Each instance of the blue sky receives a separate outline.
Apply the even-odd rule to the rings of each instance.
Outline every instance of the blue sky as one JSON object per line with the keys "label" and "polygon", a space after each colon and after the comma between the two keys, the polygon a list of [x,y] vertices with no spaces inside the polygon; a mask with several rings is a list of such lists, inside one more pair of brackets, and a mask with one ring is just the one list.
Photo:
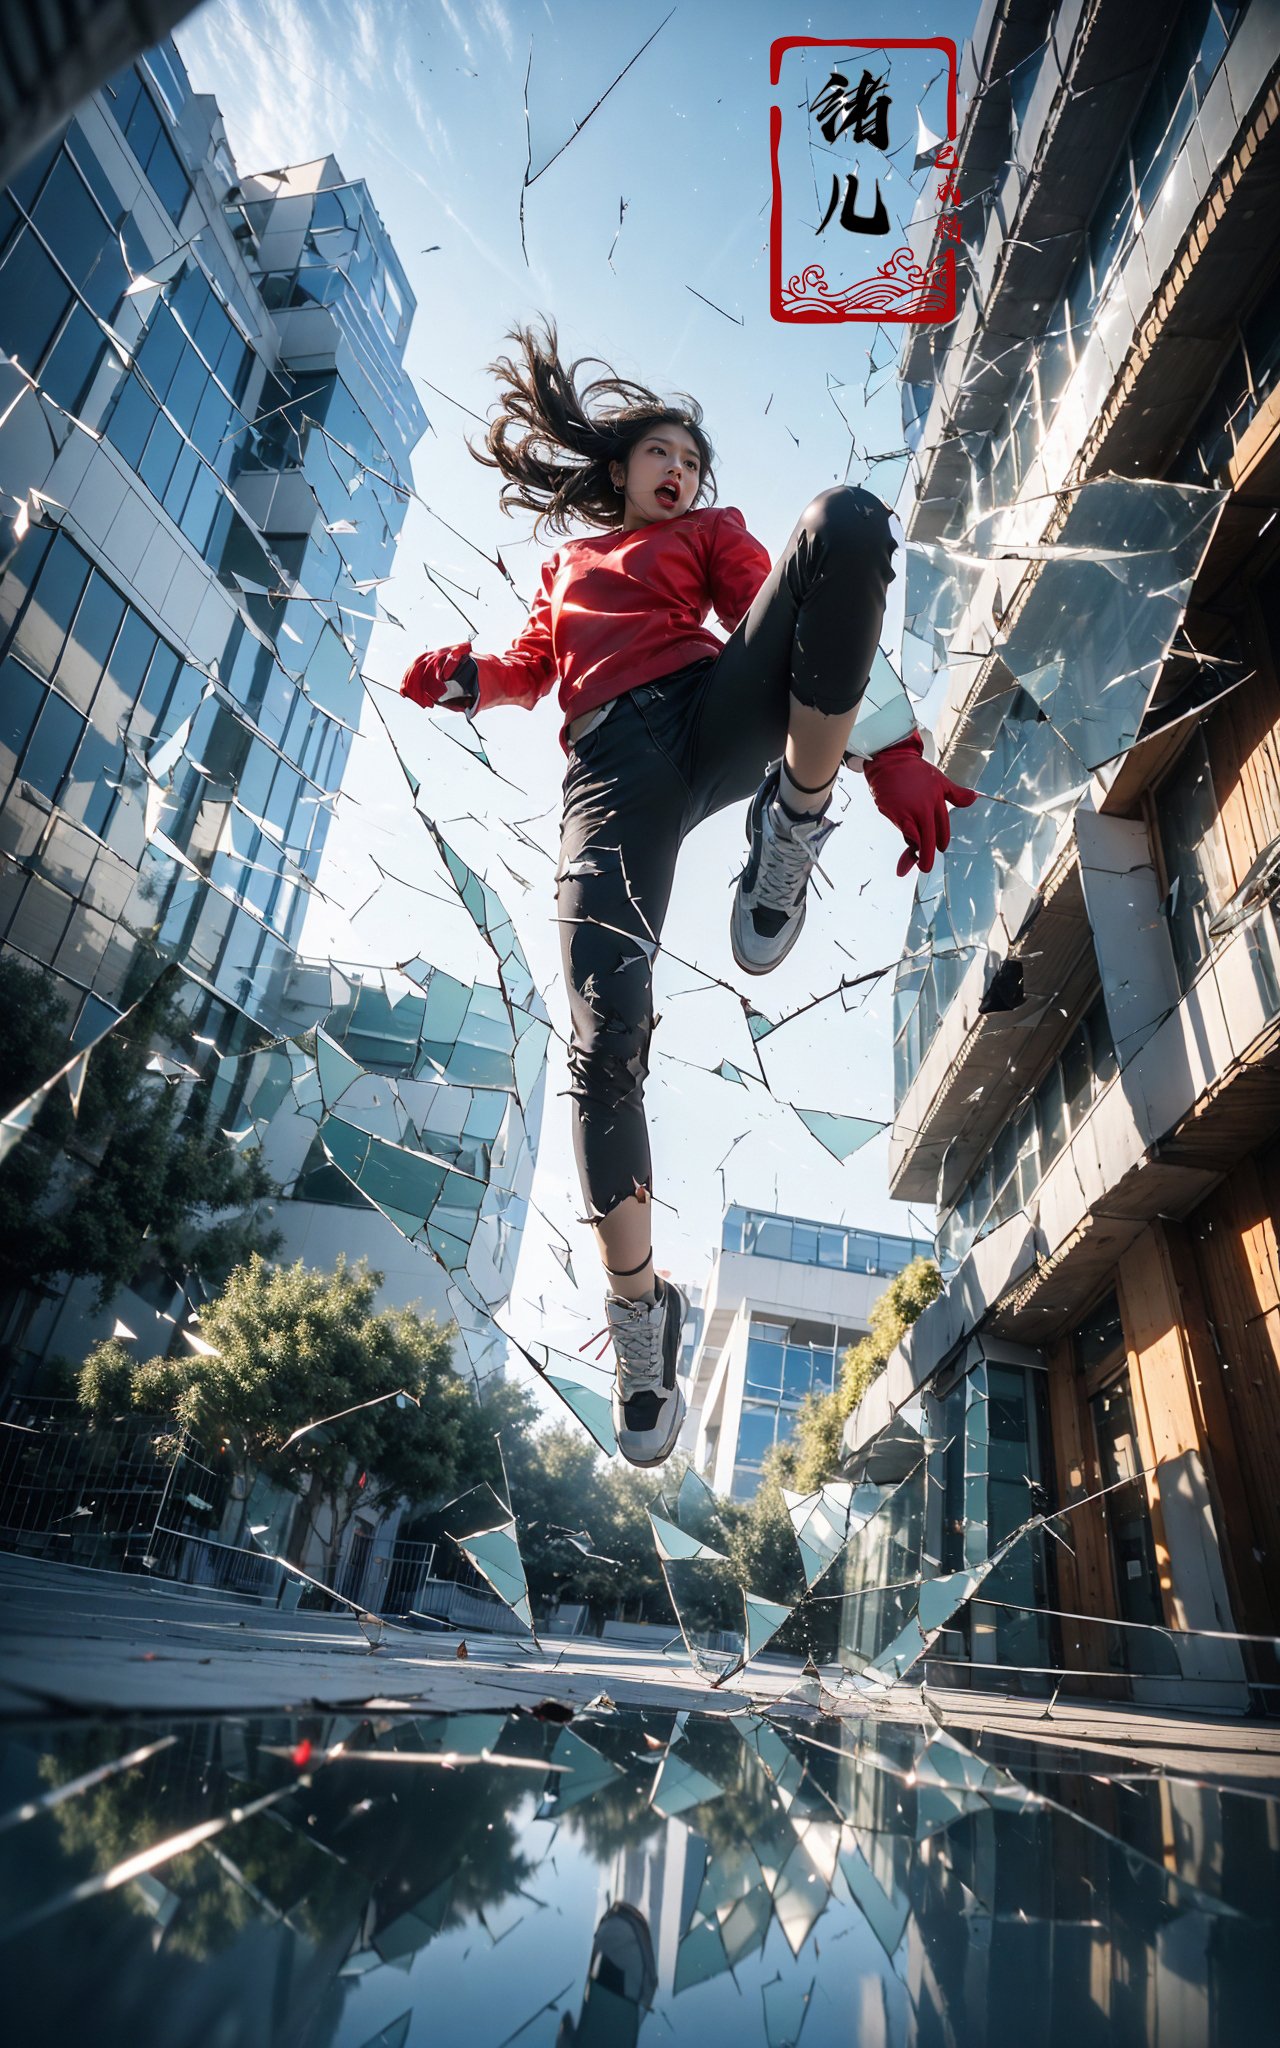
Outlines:
{"label": "blue sky", "polygon": [[[404,263],[419,306],[406,360],[433,426],[414,457],[415,485],[431,507],[489,554],[500,547],[521,591],[532,597],[544,551],[530,539],[532,521],[499,514],[495,478],[466,452],[496,392],[486,371],[512,322],[551,313],[566,356],[593,355],[665,394],[694,393],[716,449],[719,492],[776,557],[809,497],[849,473],[849,417],[863,449],[891,449],[902,440],[892,378],[866,400],[870,327],[782,328],[768,307],[769,45],[776,36],[967,36],[973,3],[868,0],[859,8],[683,0],[623,80],[525,197],[526,261],[519,237],[519,198],[530,145],[535,170],[554,154],[668,11],[563,1],[209,0],[176,34],[195,89],[216,95],[242,172],[334,154],[348,177],[365,177]],[[883,1137],[841,1167],[810,1138],[781,1100],[868,1117],[891,1114],[890,980],[854,1011],[833,999],[767,1042],[775,1101],[695,1070],[726,1060],[753,1069],[746,1026],[736,1000],[670,956],[659,961],[648,1101],[654,1160],[658,1265],[697,1281],[717,1240],[722,1195],[717,1163],[740,1136],[725,1171],[728,1198],[903,1232],[921,1225],[889,1197]],[[767,981],[737,976],[726,939],[730,892],[745,844],[739,809],[720,814],[685,843],[664,941],[667,951],[734,985],[775,1018],[850,975],[897,959],[912,893],[893,873],[899,844],[857,778],[844,778],[824,865],[832,880],[791,958]],[[385,699],[398,743],[422,781],[445,833],[506,901],[558,1028],[568,1030],[551,889],[563,761],[554,695],[533,712],[498,710],[480,725],[493,764],[523,795],[469,761],[431,717]],[[439,870],[373,729],[356,749],[333,837],[332,891],[359,914],[350,928],[318,907],[306,945],[385,963],[420,952],[452,970],[493,976],[463,917],[442,901],[378,882],[368,857],[444,896]],[[395,682],[414,652],[469,636],[423,570],[455,582],[480,652],[505,649],[525,616],[498,574],[421,505],[411,506],[386,602],[404,628],[378,627],[367,666],[371,676]],[[570,1152],[562,1049],[553,1044],[535,1201],[570,1239],[582,1292],[574,1295],[533,1217],[521,1260],[514,1307],[545,1297],[552,1341],[599,1324],[600,1285]],[[549,858],[522,851],[502,821],[527,819]],[[914,141],[915,111],[901,91],[891,139]],[[524,891],[494,856],[502,854],[531,886]],[[527,133],[523,87],[532,49]]]}

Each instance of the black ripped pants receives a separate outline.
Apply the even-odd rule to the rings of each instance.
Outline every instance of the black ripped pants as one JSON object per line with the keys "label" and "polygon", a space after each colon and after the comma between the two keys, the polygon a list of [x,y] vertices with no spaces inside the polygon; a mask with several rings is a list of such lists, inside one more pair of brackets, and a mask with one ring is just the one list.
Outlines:
{"label": "black ripped pants", "polygon": [[822,492],[806,509],[756,598],[719,655],[625,693],[605,720],[572,746],[565,778],[561,852],[556,879],[562,958],[572,1020],[569,1060],[575,1151],[589,1221],[597,1221],[642,1186],[652,1193],[651,1160],[642,1099],[652,1027],[652,968],[683,840],[700,821],[753,795],[786,744],[791,696],[827,714],[849,713],[862,698],[879,638],[895,546],[882,502],[860,489],[839,486]]}

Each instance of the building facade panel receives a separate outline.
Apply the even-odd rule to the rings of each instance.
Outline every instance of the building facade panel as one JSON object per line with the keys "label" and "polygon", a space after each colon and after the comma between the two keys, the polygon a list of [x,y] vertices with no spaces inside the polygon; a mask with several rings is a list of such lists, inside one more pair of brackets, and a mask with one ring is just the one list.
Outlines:
{"label": "building facade panel", "polygon": [[1277,1217],[1280,1213],[1280,1174],[1273,1150],[1243,1159],[1208,1200],[1195,1211],[1180,1236],[1179,1285],[1184,1298],[1183,1320],[1195,1340],[1199,1380],[1213,1402],[1210,1441],[1221,1466],[1220,1494],[1224,1504],[1245,1627],[1264,1630],[1280,1604],[1280,1252],[1277,1247]]}

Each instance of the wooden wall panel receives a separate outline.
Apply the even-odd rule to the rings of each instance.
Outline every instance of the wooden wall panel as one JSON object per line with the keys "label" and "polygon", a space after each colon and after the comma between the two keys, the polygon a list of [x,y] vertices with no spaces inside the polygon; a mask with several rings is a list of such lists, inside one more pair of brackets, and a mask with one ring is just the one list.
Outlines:
{"label": "wooden wall panel", "polygon": [[1280,1253],[1277,1246],[1276,1196],[1280,1193],[1280,1170],[1274,1160],[1246,1159],[1188,1220],[1187,1233],[1199,1272],[1210,1330],[1222,1367],[1222,1383],[1229,1408],[1256,1562],[1267,1593],[1271,1628],[1280,1623]]}
{"label": "wooden wall panel", "polygon": [[1255,1154],[1254,1162],[1257,1169],[1265,1212],[1273,1219],[1273,1233],[1276,1229],[1276,1219],[1280,1217],[1280,1144],[1274,1144]]}
{"label": "wooden wall panel", "polygon": [[[1170,1248],[1160,1223],[1151,1225],[1120,1258],[1117,1275],[1122,1321],[1129,1354],[1135,1419],[1145,1467],[1155,1464],[1154,1480],[1149,1480],[1152,1521],[1167,1619],[1177,1628],[1230,1632],[1236,1626],[1222,1557],[1225,1535],[1214,1516],[1206,1469],[1207,1463],[1182,1306]],[[1181,1651],[1184,1672],[1197,1668],[1207,1677],[1227,1678],[1241,1669],[1235,1652],[1200,1639]]]}
{"label": "wooden wall panel", "polygon": [[1180,1458],[1199,1435],[1188,1399],[1177,1386],[1179,1353],[1170,1351],[1169,1337],[1176,1326],[1167,1281],[1151,1227],[1129,1249],[1117,1270],[1117,1291],[1129,1362],[1129,1382],[1139,1453],[1144,1474],[1165,1621],[1172,1627],[1185,1627],[1186,1618],[1175,1596],[1173,1569],[1162,1509],[1159,1464]]}
{"label": "wooden wall panel", "polygon": [[1280,835],[1280,690],[1268,663],[1261,672],[1237,689],[1207,718],[1205,731],[1217,799],[1221,810],[1222,837],[1236,887],[1263,848]]}
{"label": "wooden wall panel", "polygon": [[1225,1544],[1224,1556],[1237,1626],[1243,1631],[1269,1635],[1280,1619],[1273,1611],[1255,1552],[1255,1535],[1249,1508],[1230,1400],[1201,1281],[1198,1264],[1188,1226],[1166,1222],[1163,1226],[1177,1280],[1191,1364],[1191,1391],[1198,1408],[1198,1419],[1214,1513]]}
{"label": "wooden wall panel", "polygon": [[[1063,1668],[1093,1675],[1064,1680],[1064,1689],[1072,1696],[1105,1699],[1129,1698],[1130,1681],[1123,1673],[1108,1671],[1105,1631],[1065,1618],[1069,1613],[1116,1621],[1118,1614],[1108,1548],[1104,1502],[1091,1500],[1055,1526],[1071,1548],[1055,1543],[1050,1546],[1058,1584],[1058,1605],[1064,1614],[1058,1625]],[[1083,1383],[1077,1371],[1070,1340],[1061,1340],[1049,1354],[1048,1394],[1057,1504],[1065,1507],[1097,1492],[1101,1484]]]}

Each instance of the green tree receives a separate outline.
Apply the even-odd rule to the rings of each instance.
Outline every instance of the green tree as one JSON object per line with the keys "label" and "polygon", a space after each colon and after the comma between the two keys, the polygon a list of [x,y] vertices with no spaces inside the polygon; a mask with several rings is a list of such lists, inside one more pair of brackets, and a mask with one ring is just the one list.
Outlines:
{"label": "green tree", "polygon": [[[343,1261],[329,1274],[271,1265],[257,1253],[232,1273],[219,1295],[201,1311],[200,1333],[211,1355],[153,1359],[130,1367],[128,1388],[133,1408],[149,1414],[169,1414],[210,1450],[225,1443],[235,1467],[246,1476],[255,1469],[304,1498],[306,1524],[324,1548],[321,1575],[330,1585],[344,1535],[358,1506],[387,1509],[398,1500],[429,1501],[456,1487],[466,1447],[481,1440],[468,1421],[469,1389],[452,1370],[449,1336],[406,1309],[375,1311],[374,1300],[383,1276]],[[91,1352],[78,1378],[80,1404],[94,1414],[110,1413],[123,1385],[119,1346],[105,1344]],[[340,1417],[290,1443],[293,1433],[324,1418]],[[391,1397],[401,1390],[413,1399],[402,1404]]]}
{"label": "green tree", "polygon": [[492,1375],[478,1389],[468,1383],[468,1399],[462,1406],[458,1444],[456,1487],[488,1481],[501,1496],[504,1482],[504,1458],[509,1468],[519,1457],[519,1448],[538,1422],[539,1406],[529,1385],[514,1379]]}
{"label": "green tree", "polygon": [[660,1484],[654,1477],[605,1460],[589,1437],[575,1424],[566,1422],[518,1435],[506,1447],[514,1508],[534,1606],[551,1607],[559,1599],[586,1603],[599,1615],[610,1616],[624,1610],[632,1620],[673,1621],[646,1511]]}
{"label": "green tree", "polygon": [[728,1531],[727,1551],[735,1579],[748,1590],[766,1599],[793,1603],[803,1595],[804,1585],[800,1556],[789,1514],[780,1487],[791,1483],[787,1473],[787,1448],[775,1447],[768,1457],[761,1483],[752,1501],[736,1507]]}
{"label": "green tree", "polygon": [[872,1308],[870,1333],[843,1354],[839,1383],[831,1396],[810,1396],[801,1406],[795,1428],[779,1465],[782,1482],[797,1491],[809,1492],[838,1474],[840,1445],[844,1424],[885,1367],[890,1354],[921,1313],[940,1293],[942,1282],[937,1264],[918,1256],[897,1274]]}
{"label": "green tree", "polygon": [[[188,1092],[147,1069],[153,1044],[180,1045],[190,1026],[172,997],[172,973],[156,981],[127,1021],[90,1053],[77,1117],[61,1085],[46,1100],[31,1130],[0,1167],[0,1286],[15,1291],[47,1286],[58,1277],[96,1279],[101,1307],[151,1260],[171,1275],[197,1268],[205,1279],[220,1280],[253,1246],[270,1251],[278,1241],[250,1206],[275,1190],[256,1153],[237,1155],[210,1114],[209,1089],[201,1083]],[[0,1109],[7,1111],[36,1091],[69,1057],[63,1001],[54,976],[5,958],[0,961]]]}
{"label": "green tree", "polygon": [[[624,1774],[602,1786],[589,1798],[565,1810],[564,1826],[597,1864],[603,1865],[622,1851],[634,1849],[654,1840],[668,1825],[667,1819],[651,1805],[654,1780],[650,1772],[635,1769],[634,1753],[610,1753],[602,1740],[602,1724],[598,1723],[581,1731],[591,1747],[609,1755]],[[632,1726],[623,1726],[626,1742],[635,1740]]]}
{"label": "green tree", "polygon": [[624,1619],[674,1625],[674,1614],[654,1545],[648,1510],[656,1502],[662,1479],[666,1491],[677,1484],[678,1474],[669,1466],[661,1475],[632,1468],[619,1459],[605,1467],[603,1516],[600,1528],[594,1531],[598,1538],[598,1547],[621,1564],[615,1583]]}
{"label": "green tree", "polygon": [[[163,1860],[158,1879],[181,1903],[165,1934],[165,1948],[203,1963],[231,1945],[248,1925],[287,1911],[295,1927],[318,1944],[356,1926],[369,1891],[357,1872],[304,1829],[286,1807],[239,1822],[229,1837],[230,1857],[222,1864],[201,1847]],[[136,1770],[116,1775],[57,1806],[56,1819],[65,1882],[108,1871],[155,1843],[252,1796],[242,1780],[230,1780],[217,1755],[217,1738],[207,1722],[157,1726],[157,1732],[177,1736],[173,1751]],[[39,1762],[40,1779],[54,1788],[112,1762],[120,1755],[117,1731],[99,1728],[70,1731]],[[128,1943],[128,1915],[146,1919],[147,1902],[134,1886],[122,1886],[112,1897],[117,1943]],[[268,1789],[273,1760],[260,1757],[250,1762],[252,1794]],[[251,1757],[256,1744],[250,1731],[247,1746]]]}
{"label": "green tree", "polygon": [[[800,1407],[791,1438],[768,1454],[758,1490],[749,1504],[735,1511],[726,1542],[734,1576],[753,1593],[772,1600],[797,1603],[805,1592],[798,1551],[782,1488],[807,1494],[839,1474],[841,1440],[845,1422],[884,1367],[897,1342],[942,1288],[938,1266],[918,1257],[897,1275],[872,1308],[870,1333],[844,1352],[838,1385],[832,1395],[810,1395]],[[772,1646],[783,1652],[820,1656],[833,1652],[839,1603],[817,1601],[779,1631]]]}
{"label": "green tree", "polygon": [[[228,1950],[248,1926],[287,1912],[293,1928],[317,1946],[345,1955],[362,1921],[379,1938],[416,1911],[422,1922],[393,1944],[399,1954],[503,1899],[534,1877],[534,1866],[521,1851],[518,1807],[528,1796],[531,1776],[502,1770],[418,1771],[363,1765],[353,1753],[339,1770],[318,1770],[313,1783],[269,1812],[241,1821],[218,1844],[225,1861],[200,1848],[165,1859],[157,1875],[181,1903],[165,1934],[165,1948],[202,1962]],[[280,1782],[283,1766],[259,1745],[268,1738],[293,1740],[310,1725],[322,1745],[337,1732],[328,1716],[313,1721],[249,1721],[242,1732],[243,1756],[231,1778],[219,1753],[217,1725],[195,1720],[157,1728],[178,1738],[172,1750],[134,1771],[115,1776],[56,1807],[61,1885],[107,1870],[198,1821],[246,1802]],[[116,1730],[71,1730],[38,1765],[42,1781],[55,1787],[114,1760],[120,1752]],[[116,1944],[128,1940],[127,1915],[146,1916],[146,1902],[133,1886],[122,1886],[103,1902],[104,1919],[113,1915]],[[402,1746],[417,1747],[411,1722]]]}

